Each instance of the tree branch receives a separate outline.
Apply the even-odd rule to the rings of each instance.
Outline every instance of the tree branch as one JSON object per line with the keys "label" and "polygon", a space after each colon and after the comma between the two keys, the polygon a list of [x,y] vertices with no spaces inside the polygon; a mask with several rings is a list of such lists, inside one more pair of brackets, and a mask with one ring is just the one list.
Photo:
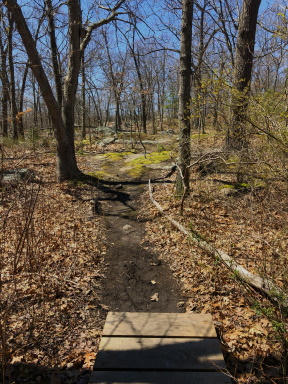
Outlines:
{"label": "tree branch", "polygon": [[[235,262],[236,261],[223,251],[218,249],[211,244],[206,241],[200,236],[196,232],[190,231],[181,224],[175,220],[169,215],[165,214],[162,206],[154,199],[151,184],[149,179],[149,195],[152,202],[165,217],[168,220],[179,230],[188,237],[190,241],[214,257],[222,262],[224,266],[234,273],[242,280],[254,288],[267,295],[271,300],[279,302],[280,306],[287,307],[288,305],[288,298],[286,294],[279,288],[268,278],[263,278],[254,274],[250,272],[240,265]],[[282,299],[277,299],[277,296]]]}

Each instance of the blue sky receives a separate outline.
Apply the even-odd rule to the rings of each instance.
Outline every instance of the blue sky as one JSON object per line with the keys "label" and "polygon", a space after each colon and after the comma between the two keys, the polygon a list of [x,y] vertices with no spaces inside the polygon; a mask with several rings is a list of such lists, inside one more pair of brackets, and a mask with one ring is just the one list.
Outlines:
{"label": "blue sky", "polygon": [[276,3],[276,1],[274,0],[262,0],[260,7],[260,12],[262,12],[263,11],[274,3]]}

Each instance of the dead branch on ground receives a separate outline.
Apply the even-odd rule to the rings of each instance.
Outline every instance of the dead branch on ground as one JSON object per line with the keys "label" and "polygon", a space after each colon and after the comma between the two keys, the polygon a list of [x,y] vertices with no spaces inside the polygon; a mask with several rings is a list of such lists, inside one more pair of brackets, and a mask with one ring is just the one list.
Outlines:
{"label": "dead branch on ground", "polygon": [[[154,199],[150,179],[149,181],[149,195],[152,202],[165,217],[167,219],[179,230],[184,234],[189,237],[190,241],[214,257],[219,260],[231,271],[236,274],[236,276],[254,288],[265,294],[274,301],[277,300],[280,305],[284,307],[288,307],[288,298],[286,294],[270,280],[267,278],[263,278],[254,274],[250,272],[240,265],[235,262],[230,256],[223,251],[218,249],[211,244],[204,240],[197,234],[190,231],[181,224],[175,220],[169,215],[165,214],[162,206]],[[277,297],[282,299],[277,299]]]}

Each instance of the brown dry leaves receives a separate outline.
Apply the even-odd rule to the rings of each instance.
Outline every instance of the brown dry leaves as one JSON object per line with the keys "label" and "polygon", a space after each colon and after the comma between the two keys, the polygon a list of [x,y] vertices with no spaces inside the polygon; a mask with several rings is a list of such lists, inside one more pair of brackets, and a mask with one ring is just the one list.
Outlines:
{"label": "brown dry leaves", "polygon": [[94,188],[75,187],[69,183],[59,184],[55,183],[55,155],[24,150],[19,161],[19,153],[10,150],[5,155],[4,169],[27,167],[34,170],[36,179],[22,182],[15,186],[5,185],[1,191],[0,213],[2,226],[0,239],[1,255],[0,273],[1,305],[2,363],[25,362],[44,365],[50,367],[91,369],[96,353],[105,313],[98,300],[99,282],[101,275],[101,262],[105,249],[103,242],[103,233],[100,219],[92,215],[90,201],[97,193]]}
{"label": "brown dry leaves", "polygon": [[[208,312],[212,314],[227,355],[228,366],[239,383],[259,383],[259,377],[270,382],[271,376],[278,378],[281,359],[284,353],[274,325],[252,307],[256,302],[267,304],[271,308],[272,316],[276,315],[277,309],[269,304],[261,295],[249,287],[242,285],[221,263],[194,246],[189,240],[160,215],[158,210],[152,203],[148,214],[146,204],[144,214],[155,221],[147,225],[148,238],[157,248],[160,256],[168,261],[176,277],[180,279],[187,299],[186,312]],[[288,286],[288,273],[287,258],[285,254],[288,244],[287,222],[288,202],[285,191],[286,186],[279,184],[268,191],[257,191],[223,198],[219,193],[218,185],[209,180],[199,180],[195,174],[192,194],[186,202],[183,218],[179,216],[179,202],[173,198],[173,186],[155,186],[154,198],[166,209],[166,213],[188,228],[235,258],[236,262],[242,265],[253,273],[271,277],[284,289]],[[257,377],[246,373],[257,370]],[[284,325],[288,321],[282,318]],[[271,369],[275,364],[279,368]],[[277,204],[281,195],[281,203]]]}

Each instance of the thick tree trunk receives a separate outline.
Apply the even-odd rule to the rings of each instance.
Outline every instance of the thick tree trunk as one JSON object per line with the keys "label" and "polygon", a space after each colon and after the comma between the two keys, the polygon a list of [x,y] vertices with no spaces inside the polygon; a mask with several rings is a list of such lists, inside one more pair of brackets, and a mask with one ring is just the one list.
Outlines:
{"label": "thick tree trunk", "polygon": [[86,79],[85,70],[84,53],[82,59],[81,71],[82,85],[81,89],[82,97],[82,130],[81,134],[83,140],[84,139],[86,138]]}
{"label": "thick tree trunk", "polygon": [[178,195],[189,192],[189,170],[188,166],[190,162],[191,155],[190,136],[191,131],[190,120],[191,76],[191,56],[192,34],[192,24],[193,0],[182,0],[182,18],[181,31],[180,54],[179,88],[179,99],[178,116],[180,132],[179,143],[179,170],[177,180],[177,186],[176,191]]}
{"label": "thick tree trunk", "polygon": [[11,110],[12,132],[12,136],[14,140],[17,140],[19,135],[18,118],[18,110],[16,100],[15,74],[14,68],[13,49],[13,40],[14,20],[13,16],[9,11],[8,15],[9,23],[9,30],[7,38],[8,38],[8,57],[10,77],[10,104]]}
{"label": "thick tree trunk", "polygon": [[[8,135],[8,113],[9,91],[9,82],[7,72],[7,48],[5,48],[3,42],[3,38],[1,28],[0,30],[0,40],[1,62],[1,72],[2,94],[2,98],[1,102],[2,108],[2,117],[1,121],[2,125],[2,133],[3,137],[7,137]],[[2,13],[1,16],[2,18]]]}
{"label": "thick tree trunk", "polygon": [[248,142],[245,127],[247,123],[246,120],[248,105],[250,90],[250,85],[252,74],[254,51],[256,30],[258,13],[261,2],[261,0],[244,0],[241,11],[238,30],[238,34],[236,48],[236,54],[234,70],[232,105],[232,111],[231,128],[228,132],[226,137],[227,147],[234,150],[240,150],[248,147]]}

